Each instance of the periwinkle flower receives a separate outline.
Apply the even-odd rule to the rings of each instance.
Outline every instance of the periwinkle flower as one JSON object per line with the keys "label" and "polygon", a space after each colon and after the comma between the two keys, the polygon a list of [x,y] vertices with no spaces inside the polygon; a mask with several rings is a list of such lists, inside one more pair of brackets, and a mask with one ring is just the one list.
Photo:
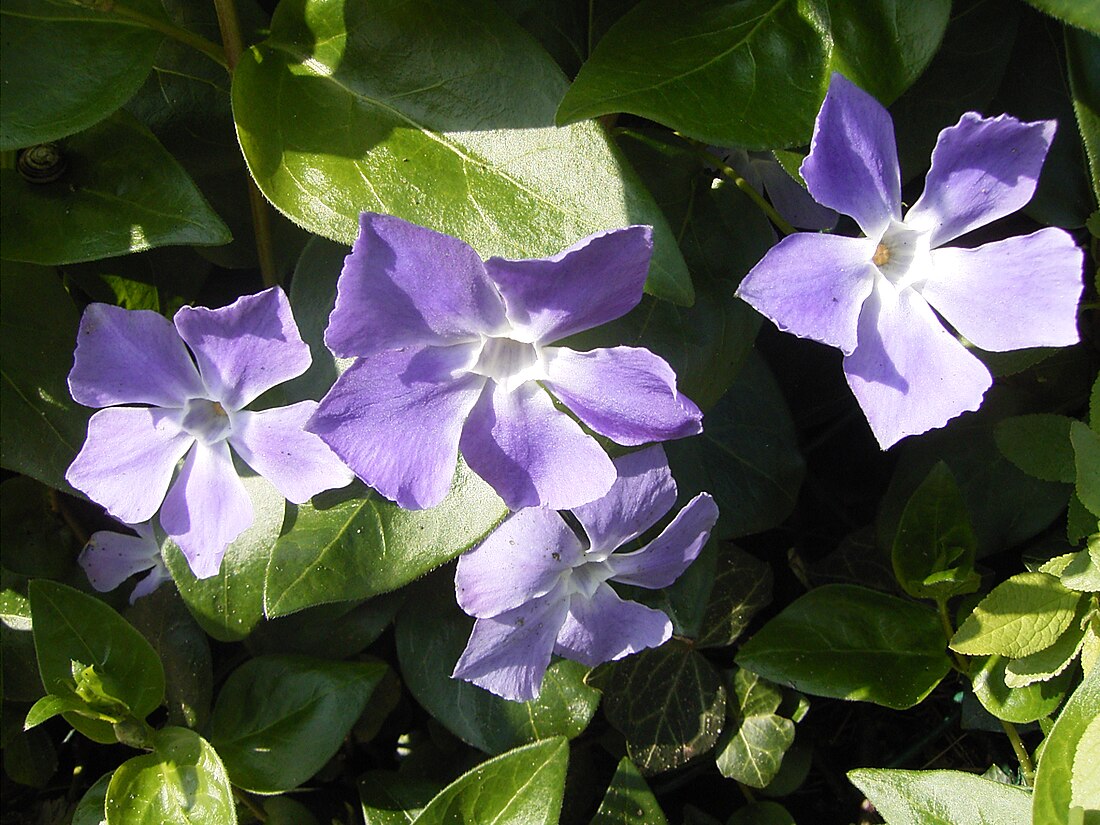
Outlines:
{"label": "periwinkle flower", "polygon": [[593,666],[663,643],[671,637],[672,625],[665,613],[619,597],[608,581],[657,590],[674,582],[700,553],[719,514],[711,495],[702,492],[691,500],[657,537],[636,552],[613,552],[651,528],[674,504],[677,493],[661,446],[654,446],[615,459],[618,477],[606,496],[571,510],[587,536],[583,542],[557,511],[532,507],[513,514],[479,545],[459,558],[456,574],[456,597],[463,610],[477,619],[467,645],[452,674],[510,700],[527,701],[538,695],[552,653]]}
{"label": "periwinkle flower", "polygon": [[736,293],[783,330],[837,347],[844,353],[845,376],[883,450],[905,437],[939,427],[963,412],[977,409],[992,381],[989,371],[941,322],[941,317],[972,344],[987,351],[1074,344],[1077,340],[1076,309],[1082,289],[1082,253],[1065,230],[1049,228],[972,248],[944,247],[946,243],[1023,207],[1032,196],[1056,127],[1053,121],[1022,122],[1006,115],[988,119],[971,112],[939,134],[921,198],[902,216],[900,175],[891,118],[875,99],[836,73],[815,124],[811,150],[800,170],[817,202],[853,217],[865,234],[861,239],[799,232],[782,239],[746,277]]}
{"label": "periwinkle flower", "polygon": [[164,562],[151,521],[136,525],[128,525],[138,535],[132,535],[111,531],[98,531],[92,535],[78,557],[78,561],[93,588],[99,592],[108,592],[115,589],[132,576],[145,571],[150,571],[136,585],[129,598],[130,604],[151,593],[171,577]]}
{"label": "periwinkle flower", "polygon": [[[308,346],[302,341],[283,290],[272,288],[219,309],[182,307],[171,322],[152,311],[132,311],[105,304],[91,304],[82,316],[69,388],[74,400],[89,407],[104,407],[90,418],[86,441],[66,473],[67,480],[125,524],[143,524],[160,511],[160,526],[179,545],[197,578],[216,575],[227,545],[253,523],[252,503],[234,466],[231,450],[289,500],[300,504],[322,490],[346,485],[352,475],[320,439],[302,428],[318,404],[312,400],[256,412],[243,409],[265,391],[304,372],[311,362]],[[172,482],[178,462],[186,456],[178,477]]]}
{"label": "periwinkle flower", "polygon": [[676,376],[666,361],[645,349],[622,346],[583,352],[549,344],[624,315],[640,301],[651,254],[650,228],[640,226],[598,233],[549,258],[528,260],[482,259],[464,242],[390,216],[362,213],[358,237],[339,277],[337,299],[325,335],[326,344],[338,356],[358,358],[330,390],[306,427],[321,436],[361,479],[406,509],[420,509],[440,503],[450,489],[459,450],[470,468],[492,485],[512,510],[539,504],[565,510],[604,495],[615,479],[615,467],[598,443],[554,404],[559,401],[593,431],[627,447],[699,433],[702,413],[676,389]]}

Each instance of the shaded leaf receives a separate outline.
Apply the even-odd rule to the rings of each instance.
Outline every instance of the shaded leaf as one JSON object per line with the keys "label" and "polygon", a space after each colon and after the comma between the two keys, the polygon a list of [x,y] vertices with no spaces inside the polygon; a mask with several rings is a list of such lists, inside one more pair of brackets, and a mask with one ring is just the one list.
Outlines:
{"label": "shaded leaf", "polygon": [[371,770],[360,778],[358,785],[365,825],[408,825],[435,795],[439,789],[435,783],[393,771]]}
{"label": "shaded leaf", "polygon": [[620,761],[605,795],[589,825],[667,825],[667,820],[652,792],[630,759],[624,757]]}
{"label": "shaded leaf", "polygon": [[1100,36],[1100,2],[1096,0],[1027,0],[1032,6],[1073,26],[1078,26]]}
{"label": "shaded leaf", "polygon": [[1074,419],[1065,416],[1049,414],[1031,414],[1005,419],[996,426],[994,433],[998,448],[1014,464],[1029,475],[1048,481],[1073,483],[1076,477],[1073,450],[1070,440],[1070,429]]}
{"label": "shaded leaf", "polygon": [[1100,516],[1100,435],[1082,422],[1074,422],[1071,428],[1070,435],[1075,457],[1076,479],[1075,487],[1078,498],[1094,515]]}
{"label": "shaded leaf", "polygon": [[1016,724],[1029,723],[1051,715],[1059,707],[1070,685],[1071,674],[1067,672],[1050,680],[1039,682],[1023,687],[1012,688],[1007,685],[1005,677],[1007,666],[1011,660],[1005,657],[991,655],[975,662],[971,669],[972,684],[975,695],[988,712],[999,719]]}

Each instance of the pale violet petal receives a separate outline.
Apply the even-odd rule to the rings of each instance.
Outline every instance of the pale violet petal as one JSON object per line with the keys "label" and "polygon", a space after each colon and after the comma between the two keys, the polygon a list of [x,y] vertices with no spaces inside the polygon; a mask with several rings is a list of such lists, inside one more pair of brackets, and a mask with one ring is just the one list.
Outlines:
{"label": "pale violet petal", "polygon": [[671,637],[672,625],[665,613],[634,602],[622,600],[608,584],[600,584],[590,599],[579,593],[570,597],[568,613],[561,627],[554,650],[555,654],[592,666],[619,659],[636,652],[661,645]]}
{"label": "pale violet petal", "polygon": [[161,564],[160,549],[151,535],[138,536],[111,531],[98,531],[92,535],[78,557],[78,561],[93,588],[99,592],[108,592],[115,589],[132,576]]}
{"label": "pale violet petal", "polygon": [[712,529],[718,518],[718,507],[708,493],[699,493],[684,507],[658,537],[641,549],[631,553],[613,554],[606,561],[613,571],[613,581],[650,589],[666,587],[673,583],[697,557],[709,538]]}

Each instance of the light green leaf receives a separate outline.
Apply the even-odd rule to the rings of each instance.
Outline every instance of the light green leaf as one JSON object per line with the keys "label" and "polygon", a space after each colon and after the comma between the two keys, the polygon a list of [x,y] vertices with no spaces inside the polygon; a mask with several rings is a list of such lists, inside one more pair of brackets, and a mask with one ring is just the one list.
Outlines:
{"label": "light green leaf", "polygon": [[1066,23],[1083,28],[1095,34],[1100,35],[1100,0],[1026,0],[1034,7],[1061,20]]}
{"label": "light green leaf", "polygon": [[1036,776],[1033,801],[1033,815],[1036,825],[1068,825],[1081,822],[1081,818],[1073,818],[1072,808],[1085,806],[1097,796],[1095,763],[1079,762],[1078,757],[1083,744],[1086,757],[1095,747],[1095,734],[1089,730],[1100,714],[1100,668],[1094,667],[1066,703],[1045,741]]}
{"label": "light green leaf", "polygon": [[1076,659],[1084,641],[1086,618],[1091,608],[1090,599],[1086,596],[1080,596],[1076,612],[1069,626],[1052,645],[1029,655],[1014,659],[1006,666],[1005,679],[1007,685],[1013,688],[1022,687],[1038,681],[1045,681],[1063,672]]}
{"label": "light green leaf", "polygon": [[105,804],[107,825],[236,825],[237,820],[232,789],[225,769],[213,747],[195,732],[180,727],[166,727],[157,732],[152,753],[130,759],[118,767],[109,783]]}
{"label": "light green leaf", "polygon": [[731,708],[731,719],[718,744],[717,765],[722,775],[755,788],[764,788],[774,779],[779,770],[786,751],[794,741],[796,727],[792,721],[775,713],[782,701],[782,693],[778,688],[755,674],[740,668],[733,673],[732,685],[738,706]]}
{"label": "light green leaf", "polygon": [[1096,516],[1100,516],[1100,435],[1084,423],[1078,421],[1073,423],[1070,434],[1075,456],[1076,476],[1076,492],[1081,502]]}
{"label": "light green leaf", "polygon": [[998,423],[993,432],[999,449],[1014,464],[1028,474],[1044,480],[1071,483],[1076,479],[1072,446],[1070,442],[1070,429],[1074,419],[1065,416],[1049,414],[1030,414],[1006,419]]}
{"label": "light green leaf", "polygon": [[1070,686],[1071,673],[1067,672],[1046,681],[1036,682],[1025,687],[1011,688],[1006,684],[1006,669],[1011,660],[1005,657],[992,655],[975,661],[971,668],[972,685],[975,695],[985,709],[996,718],[1016,724],[1024,724],[1045,718],[1057,710]]}
{"label": "light green leaf", "polygon": [[1058,574],[1063,585],[1072,590],[1083,592],[1100,592],[1100,536],[1089,541],[1087,548],[1071,556],[1068,562]]}
{"label": "light green leaf", "polygon": [[667,825],[667,820],[652,792],[630,759],[622,757],[606,793],[590,825]]}
{"label": "light green leaf", "polygon": [[929,771],[858,769],[849,772],[848,777],[868,798],[891,825],[1031,825],[1030,809],[1031,795],[1027,790],[958,771],[941,770]]}
{"label": "light green leaf", "polygon": [[233,79],[233,107],[239,139],[253,176],[269,199],[289,217],[315,233],[350,245],[357,232],[360,211],[386,212],[463,239],[484,256],[535,257],[553,254],[594,231],[632,224],[655,226],[655,253],[646,287],[653,295],[689,305],[694,295],[684,262],[661,212],[596,124],[554,128],[554,111],[568,85],[552,60],[520,27],[481,0],[433,0],[415,3],[388,0],[367,6],[342,0],[291,0],[278,5],[268,40],[244,54]]}
{"label": "light green leaf", "polygon": [[951,640],[950,648],[967,655],[996,654],[1017,658],[1038,652],[1052,645],[1071,624],[1080,595],[1064,587],[1055,576],[1036,572],[1018,574],[1001,583],[980,602],[959,628]]}
{"label": "light green leaf", "polygon": [[951,667],[944,650],[943,632],[936,614],[923,606],[865,588],[841,584],[821,586],[800,597],[767,624],[743,646],[736,659],[737,664],[764,677],[812,695],[872,702],[902,710],[918,703],[935,687]]}
{"label": "light green leaf", "polygon": [[72,712],[107,721],[118,721],[106,718],[90,709],[88,703],[73,694],[59,695],[49,694],[36,701],[27,714],[24,724],[24,730],[31,730],[49,719],[66,712]]}

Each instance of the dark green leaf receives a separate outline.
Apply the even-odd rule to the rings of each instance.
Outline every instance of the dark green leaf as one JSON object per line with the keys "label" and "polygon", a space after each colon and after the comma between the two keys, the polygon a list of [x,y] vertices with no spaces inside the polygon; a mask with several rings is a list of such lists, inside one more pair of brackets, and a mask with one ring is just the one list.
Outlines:
{"label": "dark green leaf", "polygon": [[1018,688],[1010,688],[1005,681],[1006,668],[1011,660],[1005,657],[992,655],[976,662],[970,670],[975,695],[988,712],[999,719],[1016,724],[1029,723],[1046,717],[1053,713],[1061,703],[1070,684],[1070,672],[1053,679]]}
{"label": "dark green leaf", "polygon": [[398,772],[376,770],[368,772],[360,778],[358,785],[365,825],[408,825],[436,794],[440,788],[434,782],[409,776]]}
{"label": "dark green leaf", "polygon": [[539,42],[568,76],[573,78],[588,55],[590,2],[566,2],[547,3],[536,0],[505,0],[497,4]]}
{"label": "dark green leaf", "polygon": [[265,825],[321,825],[306,806],[287,796],[274,796],[264,799],[263,806],[266,816]]}
{"label": "dark green leaf", "polygon": [[958,771],[939,770],[933,771],[859,769],[848,772],[848,777],[870,800],[891,825],[1029,825],[1031,796],[1027,790]]}
{"label": "dark green leaf", "polygon": [[1005,419],[994,428],[994,434],[998,448],[1014,464],[1029,475],[1048,481],[1074,483],[1075,477],[1073,450],[1070,441],[1070,428],[1074,419],[1065,416],[1049,414],[1032,414]]}
{"label": "dark green leaf", "polygon": [[1100,36],[1100,0],[1027,0],[1032,6],[1073,26],[1078,26]]}
{"label": "dark green leaf", "polygon": [[728,820],[727,825],[795,825],[795,821],[784,807],[778,803],[771,801],[758,801],[737,810]]}
{"label": "dark green leaf", "polygon": [[104,121],[58,144],[67,167],[58,180],[48,183],[29,182],[13,169],[0,170],[3,204],[0,208],[0,258],[44,264],[62,264],[101,259],[173,244],[212,245],[228,243],[232,236],[184,171],[158,141],[138,120],[120,111]]}
{"label": "dark green leaf", "polygon": [[667,819],[645,781],[629,758],[624,757],[620,761],[611,782],[596,814],[589,825],[667,825]]}
{"label": "dark green leaf", "polygon": [[5,705],[0,731],[3,753],[3,768],[7,778],[22,785],[45,789],[53,778],[58,766],[58,760],[52,737],[44,730],[23,730],[23,725],[17,713],[13,713],[10,705]]}
{"label": "dark green leaf", "polygon": [[292,789],[308,780],[332,757],[364,709],[387,668],[383,663],[337,662],[293,656],[270,656],[251,659],[231,674],[217,698],[210,726],[210,739],[223,760],[234,784],[253,792],[276,793]]}
{"label": "dark green leaf", "polygon": [[349,244],[356,235],[360,210],[386,212],[461,238],[485,256],[529,257],[553,254],[593,231],[631,224],[649,224],[655,227],[655,253],[646,289],[659,297],[690,305],[694,292],[673,237],[658,208],[595,123],[554,129],[554,111],[567,85],[551,58],[517,25],[483,2],[440,0],[410,4],[391,0],[368,7],[331,0],[293,0],[279,4],[268,40],[242,57],[233,79],[233,109],[240,141],[250,168],[261,189],[281,211],[315,233]]}
{"label": "dark green leaf", "polygon": [[[1100,202],[1100,42],[1097,37],[1068,27],[1065,33],[1068,74],[1073,104],[1089,167],[1094,196]],[[1097,2],[1093,20],[1094,26],[1100,30],[1100,2]]]}
{"label": "dark green leaf", "polygon": [[359,602],[345,602],[319,606],[261,623],[249,638],[248,645],[256,653],[296,653],[329,659],[345,659],[361,652],[377,638],[392,621],[404,598],[404,592],[400,591]]}
{"label": "dark green leaf", "polygon": [[105,807],[107,791],[113,772],[104,775],[84,794],[73,813],[71,825],[102,825],[106,818]]}
{"label": "dark green leaf", "polygon": [[775,713],[782,701],[782,693],[778,687],[739,667],[734,673],[732,679],[733,697],[729,722],[719,741],[716,762],[722,775],[755,788],[764,788],[775,778],[788,748],[794,742],[795,726],[792,721]]}
{"label": "dark green leaf", "polygon": [[814,589],[791,604],[744,645],[736,659],[739,665],[774,681],[813,695],[871,702],[901,710],[917,704],[937,685],[950,668],[950,661],[945,653],[943,632],[936,614],[925,607],[875,591],[848,585],[828,585]]}
{"label": "dark green leaf", "polygon": [[3,564],[6,569],[31,577],[62,578],[72,569],[79,547],[71,531],[57,510],[55,494],[31,478],[21,476],[6,480],[0,486],[0,506],[4,515],[0,528],[0,544],[3,548]]}
{"label": "dark green leaf", "polygon": [[1082,422],[1074,422],[1071,427],[1070,438],[1074,450],[1076,474],[1075,488],[1078,498],[1094,515],[1100,516],[1100,435]]}
{"label": "dark green leaf", "polygon": [[21,702],[31,702],[42,696],[44,690],[39,677],[33,638],[30,605],[26,597],[11,589],[0,590],[0,644],[2,648],[3,699]]}

